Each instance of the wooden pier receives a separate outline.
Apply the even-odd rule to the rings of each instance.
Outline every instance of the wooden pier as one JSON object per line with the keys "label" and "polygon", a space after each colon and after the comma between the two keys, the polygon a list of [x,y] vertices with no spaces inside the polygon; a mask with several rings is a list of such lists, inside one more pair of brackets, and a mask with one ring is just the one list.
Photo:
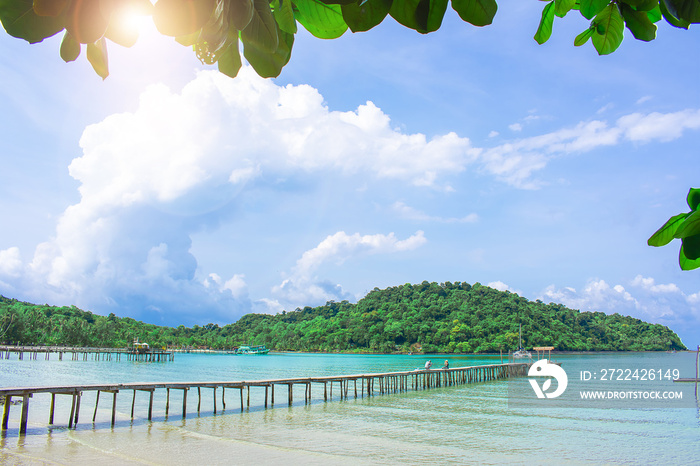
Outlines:
{"label": "wooden pier", "polygon": [[0,346],[0,359],[10,359],[12,355],[16,355],[19,360],[24,360],[25,356],[31,360],[38,360],[40,355],[46,360],[49,360],[52,354],[60,360],[64,360],[64,355],[71,360],[91,360],[120,361],[123,354],[126,360],[133,361],[156,362],[166,362],[174,360],[174,352],[170,351],[159,350],[137,351],[131,348],[101,348],[52,346]]}
{"label": "wooden pier", "polygon": [[95,422],[101,393],[108,393],[112,395],[111,425],[115,425],[117,396],[121,392],[132,390],[131,419],[134,419],[137,392],[148,392],[148,421],[152,420],[154,393],[157,389],[166,391],[165,416],[169,414],[171,390],[182,390],[182,417],[186,419],[188,391],[196,388],[198,397],[197,412],[201,410],[201,389],[213,389],[213,414],[217,413],[217,390],[221,388],[221,408],[226,409],[225,389],[239,390],[241,411],[250,406],[250,393],[252,387],[264,388],[264,409],[275,404],[275,386],[287,386],[287,404],[293,405],[293,385],[303,385],[305,403],[311,402],[313,384],[323,385],[323,401],[332,400],[334,384],[340,399],[346,399],[350,396],[361,397],[405,392],[411,390],[421,390],[497,380],[527,375],[528,363],[508,363],[502,364],[471,366],[458,368],[350,375],[248,381],[208,382],[125,383],[119,384],[0,388],[0,398],[4,398],[1,430],[5,432],[8,428],[13,397],[21,398],[21,414],[19,422],[19,435],[26,435],[30,398],[37,394],[47,394],[51,395],[48,425],[54,424],[56,395],[70,395],[72,399],[68,427],[73,429],[78,423],[81,405],[81,398],[84,392],[96,392],[95,405],[92,421]]}

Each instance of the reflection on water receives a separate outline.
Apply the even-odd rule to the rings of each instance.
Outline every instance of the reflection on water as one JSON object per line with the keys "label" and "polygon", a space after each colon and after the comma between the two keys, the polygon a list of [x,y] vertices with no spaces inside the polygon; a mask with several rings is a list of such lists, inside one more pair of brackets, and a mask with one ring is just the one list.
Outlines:
{"label": "reflection on water", "polygon": [[[612,463],[693,464],[700,456],[700,432],[697,409],[593,409],[562,407],[534,411],[526,407],[513,407],[508,382],[501,381],[339,401],[336,391],[333,402],[324,403],[322,386],[315,386],[311,404],[303,404],[303,388],[294,394],[294,406],[286,406],[286,387],[277,395],[283,402],[270,409],[261,408],[264,388],[251,390],[251,408],[241,412],[239,390],[226,390],[226,410],[222,412],[219,390],[217,415],[212,414],[213,391],[202,389],[202,409],[198,415],[196,389],[188,394],[188,416],[181,418],[181,391],[171,391],[169,416],[166,421],[164,392],[155,399],[153,423],[146,420],[147,393],[137,393],[136,419],[130,420],[132,392],[119,393],[117,423],[111,428],[111,395],[101,402],[93,425],[94,394],[84,394],[80,422],[75,430],[69,430],[62,424],[69,417],[70,397],[57,397],[56,426],[46,427],[49,397],[38,395],[31,402],[29,431],[26,437],[18,437],[14,427],[0,439],[0,463],[5,464],[208,464],[250,464],[282,461],[293,464],[444,464],[534,464],[608,464]],[[312,375],[334,375],[414,369],[423,365],[425,356],[296,355],[292,354],[245,357],[177,354],[175,363],[137,364],[124,362],[24,361],[0,361],[4,386],[97,382],[247,380]],[[592,363],[598,356],[568,356],[561,358],[571,377]],[[651,355],[683,366],[685,376],[694,362],[694,355],[680,353],[676,355]],[[449,357],[451,367],[498,362],[499,358]],[[628,363],[650,364],[649,354],[622,355]],[[11,426],[15,426],[20,407],[13,407]]]}

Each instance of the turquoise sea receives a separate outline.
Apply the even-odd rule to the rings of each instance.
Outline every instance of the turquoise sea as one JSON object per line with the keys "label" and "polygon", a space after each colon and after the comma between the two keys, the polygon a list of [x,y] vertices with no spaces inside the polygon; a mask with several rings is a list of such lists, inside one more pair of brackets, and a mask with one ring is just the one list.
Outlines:
{"label": "turquoise sea", "polygon": [[[251,389],[251,407],[241,412],[239,390],[226,390],[226,409],[222,410],[220,388],[217,394],[217,414],[213,413],[213,390],[203,388],[201,410],[197,413],[196,389],[188,394],[188,416],[181,418],[181,391],[171,391],[169,417],[165,417],[165,390],[157,391],[152,422],[147,420],[148,394],[137,392],[135,420],[130,419],[132,391],[124,391],[117,396],[117,423],[110,427],[112,396],[103,392],[94,424],[95,393],[83,395],[79,423],[75,429],[66,428],[71,397],[58,395],[54,426],[47,426],[50,396],[37,394],[31,401],[27,436],[18,436],[20,406],[12,406],[9,430],[0,437],[0,464],[97,464],[101,466],[131,464],[355,464],[689,464],[700,463],[700,425],[698,406],[691,384],[674,383],[663,377],[676,368],[680,377],[695,377],[695,353],[617,353],[555,356],[569,376],[568,394],[576,394],[582,387],[608,390],[676,390],[683,385],[683,404],[655,405],[644,400],[611,402],[602,407],[592,402],[567,402],[563,396],[558,404],[527,403],[535,398],[527,378],[489,382],[340,400],[335,386],[332,401],[324,402],[322,385],[314,385],[311,403],[305,404],[302,385],[295,392],[293,406],[287,406],[286,388],[280,388],[274,408],[263,409],[264,388]],[[342,355],[281,353],[258,356],[177,353],[173,362],[149,363],[125,361],[58,361],[58,357],[18,360],[16,355],[0,361],[0,387],[72,384],[181,381],[231,381],[414,370],[421,367],[429,357],[438,368],[446,358],[452,367],[499,363],[499,356]],[[634,379],[634,369],[654,373],[655,381]]]}

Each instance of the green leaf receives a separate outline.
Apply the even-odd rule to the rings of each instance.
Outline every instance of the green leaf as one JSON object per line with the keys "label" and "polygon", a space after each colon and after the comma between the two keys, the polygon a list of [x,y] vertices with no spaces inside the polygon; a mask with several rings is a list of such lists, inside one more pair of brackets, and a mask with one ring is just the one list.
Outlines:
{"label": "green leaf", "polygon": [[674,234],[674,238],[684,238],[695,235],[700,234],[700,211],[696,210],[688,215],[688,216],[683,223],[679,225]]}
{"label": "green leaf", "polygon": [[389,13],[393,2],[392,0],[368,0],[362,3],[355,3],[347,5],[343,5],[341,9],[344,20],[352,32],[368,31],[382,22]]}
{"label": "green leaf", "polygon": [[334,39],[343,35],[348,28],[347,24],[344,21],[340,5],[330,5],[322,3],[320,0],[297,0],[295,3],[297,10],[296,18],[310,33],[316,37],[324,39]]}
{"label": "green leaf", "polygon": [[175,40],[182,45],[187,46],[192,46],[198,42],[201,30],[194,32],[194,33],[176,37]]}
{"label": "green leaf", "polygon": [[220,56],[217,62],[219,71],[232,78],[236,77],[242,65],[239,49],[239,42],[237,36],[234,41],[230,43],[224,52]]}
{"label": "green leaf", "polygon": [[665,0],[668,8],[672,15],[679,19],[691,23],[700,23],[700,0]]}
{"label": "green leaf", "polygon": [[619,46],[623,40],[624,26],[624,22],[618,7],[615,3],[611,3],[596,16],[595,21],[597,25],[596,33],[592,37],[592,41],[594,46],[600,55],[606,55],[615,51]]}
{"label": "green leaf", "polygon": [[690,270],[697,269],[700,265],[700,258],[693,259],[689,258],[686,254],[683,246],[680,248],[679,259],[680,268],[685,271]]}
{"label": "green leaf", "polygon": [[448,0],[394,0],[389,13],[396,21],[405,26],[424,34],[430,32],[436,31],[441,26],[442,20],[446,11]]}
{"label": "green leaf", "polygon": [[320,0],[321,2],[322,3],[332,5],[332,4],[339,5],[346,5],[350,4],[357,3],[357,0]]}
{"label": "green leaf", "polygon": [[266,52],[273,53],[277,50],[279,42],[278,35],[278,26],[273,16],[267,0],[254,0],[254,13],[252,18],[248,25],[241,32],[241,38],[245,44],[254,44],[255,48]]}
{"label": "green leaf", "polygon": [[698,235],[689,236],[682,239],[682,248],[683,252],[687,259],[692,261],[700,259],[700,234],[696,234]]}
{"label": "green leaf", "polygon": [[229,29],[231,29],[237,40],[237,28],[229,26],[229,14],[228,7],[229,3],[222,0],[218,0],[207,23],[202,28],[197,42],[195,45],[195,51],[198,58],[205,64],[212,64],[216,62],[218,58],[226,49],[229,43]]}
{"label": "green leaf", "polygon": [[63,38],[60,48],[60,55],[62,59],[66,62],[70,62],[76,60],[80,54],[81,50],[81,45],[76,39],[72,37],[68,31],[66,31]]}
{"label": "green leaf", "polygon": [[33,0],[0,0],[0,21],[8,34],[14,37],[23,39],[31,43],[37,43],[48,37],[52,36],[64,29],[64,18],[61,16],[40,16],[35,13],[33,9]]}
{"label": "green leaf", "polygon": [[108,64],[108,58],[105,38],[103,37],[96,42],[87,44],[87,49],[86,54],[88,60],[97,74],[104,80],[109,75]]}
{"label": "green leaf", "polygon": [[244,56],[259,75],[266,78],[278,76],[283,68],[288,62],[291,55],[292,46],[294,41],[294,35],[278,30],[279,42],[278,48],[272,53],[260,48],[254,43],[246,43],[244,39]]}
{"label": "green leaf", "polygon": [[625,4],[621,4],[622,10],[622,14],[626,26],[632,33],[636,39],[647,42],[655,39],[657,27],[650,20],[646,12],[642,11],[637,11]]}
{"label": "green leaf", "polygon": [[610,0],[580,0],[580,6],[579,8],[581,13],[585,18],[590,20],[601,12],[608,5]]}
{"label": "green leaf", "polygon": [[674,13],[669,10],[667,0],[660,0],[659,3],[660,10],[664,19],[666,19],[667,23],[677,28],[688,30],[690,23],[684,20],[678,18],[673,14],[677,14],[674,7]]}
{"label": "green leaf", "polygon": [[576,36],[574,43],[575,46],[581,46],[585,44],[592,36],[595,32],[595,28],[591,27],[583,32]]}
{"label": "green leaf", "polygon": [[227,0],[228,9],[227,16],[228,23],[238,30],[243,30],[250,22],[254,13],[254,4],[253,0]]}
{"label": "green leaf", "polygon": [[291,0],[276,0],[272,3],[273,7],[273,15],[280,29],[281,30],[294,35],[297,31],[297,26]]}
{"label": "green leaf", "polygon": [[452,0],[452,7],[464,21],[476,26],[485,26],[491,24],[497,11],[497,4],[495,0]]}
{"label": "green leaf", "polygon": [[661,20],[663,18],[658,2],[655,7],[653,9],[646,11],[646,13],[649,19],[652,23],[655,23]]}
{"label": "green leaf", "polygon": [[698,210],[698,206],[700,205],[700,189],[696,188],[691,188],[688,193],[687,198],[687,203],[691,210],[694,211]]}
{"label": "green leaf", "polygon": [[576,0],[555,0],[555,14],[559,17],[563,17],[576,6]]}
{"label": "green leaf", "polygon": [[539,44],[543,44],[551,37],[554,19],[555,1],[550,1],[544,8],[541,16],[541,20],[538,28],[534,36],[535,41]]}
{"label": "green leaf", "polygon": [[650,11],[658,6],[659,0],[622,0],[623,3],[628,5],[632,7],[638,11]]}
{"label": "green leaf", "polygon": [[214,0],[158,0],[154,6],[152,17],[156,27],[161,34],[174,37],[183,36],[194,33],[203,27],[209,19],[216,5]]}
{"label": "green leaf", "polygon": [[647,242],[649,246],[659,247],[666,245],[675,238],[676,231],[689,215],[689,213],[682,213],[672,217],[658,230],[649,238]]}

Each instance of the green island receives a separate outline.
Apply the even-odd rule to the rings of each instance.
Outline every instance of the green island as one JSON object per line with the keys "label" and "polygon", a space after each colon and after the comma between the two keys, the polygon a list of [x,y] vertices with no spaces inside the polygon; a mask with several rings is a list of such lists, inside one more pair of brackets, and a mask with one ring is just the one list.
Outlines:
{"label": "green island", "polygon": [[560,304],[532,301],[507,291],[503,292],[478,283],[452,282],[438,283],[425,281],[414,285],[409,284],[381,289],[376,288],[356,303],[331,301],[322,306],[299,309],[274,315],[248,313],[234,323],[222,326],[213,323],[189,328],[182,325],[175,328],[145,323],[127,317],[103,316],[71,306],[65,307],[32,304],[0,296],[0,343],[27,345],[58,345],[96,347],[126,347],[136,338],[149,343],[153,347],[227,349],[250,343],[260,344],[277,351],[383,353],[408,352],[439,353],[495,353],[517,349],[521,325],[523,347],[551,346],[560,351],[667,351],[687,349],[675,332],[664,326],[621,315],[573,310]]}

